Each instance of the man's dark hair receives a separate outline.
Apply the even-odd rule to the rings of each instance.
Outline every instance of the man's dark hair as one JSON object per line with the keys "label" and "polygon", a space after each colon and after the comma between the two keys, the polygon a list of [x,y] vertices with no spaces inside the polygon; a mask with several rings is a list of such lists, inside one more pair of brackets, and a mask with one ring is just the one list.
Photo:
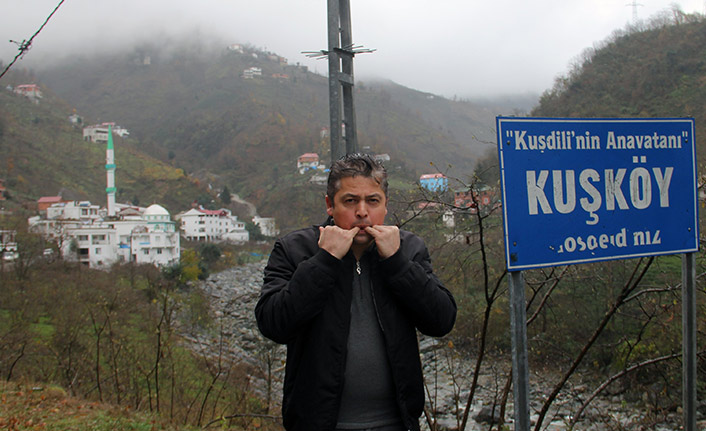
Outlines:
{"label": "man's dark hair", "polygon": [[388,186],[387,173],[383,165],[368,154],[355,153],[346,155],[332,164],[328,178],[327,193],[332,202],[336,193],[340,190],[342,178],[359,176],[372,178],[379,184],[385,195],[387,197]]}

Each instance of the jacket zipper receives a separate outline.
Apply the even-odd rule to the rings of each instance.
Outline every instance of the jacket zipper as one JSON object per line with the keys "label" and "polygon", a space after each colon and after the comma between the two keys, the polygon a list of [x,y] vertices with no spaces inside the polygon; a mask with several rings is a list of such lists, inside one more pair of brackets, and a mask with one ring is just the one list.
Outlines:
{"label": "jacket zipper", "polygon": [[[382,332],[385,333],[385,329],[382,322],[379,311],[373,286],[372,279],[372,274],[370,275],[369,286],[370,290],[376,317],[379,325]],[[393,383],[395,386],[395,394],[396,401],[400,410],[401,419],[406,430],[411,430],[412,428],[408,425],[407,420],[406,414],[401,412],[407,411],[402,408],[403,404],[400,399],[400,395],[398,391],[397,385],[393,378]],[[356,259],[356,267],[355,272],[360,276],[362,271],[360,261]],[[387,349],[387,341],[385,341],[386,351]],[[388,356],[389,361],[389,352],[387,352]],[[392,365],[389,366],[392,368]]]}
{"label": "jacket zipper", "polygon": [[[369,279],[369,288],[370,290],[376,317],[381,330],[384,334],[385,330],[379,312],[372,281],[373,280]],[[362,271],[361,265],[359,260],[356,260],[356,266],[355,270],[359,277],[361,275]],[[372,273],[371,276],[372,278]]]}

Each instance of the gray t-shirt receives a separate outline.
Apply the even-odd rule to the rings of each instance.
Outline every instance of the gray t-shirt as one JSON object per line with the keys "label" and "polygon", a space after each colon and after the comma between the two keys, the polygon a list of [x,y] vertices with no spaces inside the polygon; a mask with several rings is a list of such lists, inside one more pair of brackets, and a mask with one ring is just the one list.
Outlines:
{"label": "gray t-shirt", "polygon": [[385,341],[375,308],[370,275],[370,256],[365,254],[357,264],[352,288],[351,321],[348,342],[345,377],[338,419],[337,429],[361,429],[401,423],[390,366],[385,347]]}

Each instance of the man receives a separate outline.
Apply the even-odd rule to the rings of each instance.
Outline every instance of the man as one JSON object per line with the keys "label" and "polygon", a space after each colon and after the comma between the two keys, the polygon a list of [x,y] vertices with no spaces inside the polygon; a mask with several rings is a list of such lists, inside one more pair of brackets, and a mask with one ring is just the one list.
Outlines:
{"label": "man", "polygon": [[423,410],[424,393],[416,330],[431,336],[443,336],[452,329],[456,314],[456,305],[452,296],[433,273],[426,245],[417,235],[384,224],[387,207],[387,175],[383,166],[367,155],[347,155],[331,167],[325,201],[329,218],[324,225],[295,231],[276,241],[265,270],[264,284],[255,312],[262,334],[278,343],[288,344],[283,403],[284,427],[290,431],[373,430],[380,431],[419,430],[419,418]]}

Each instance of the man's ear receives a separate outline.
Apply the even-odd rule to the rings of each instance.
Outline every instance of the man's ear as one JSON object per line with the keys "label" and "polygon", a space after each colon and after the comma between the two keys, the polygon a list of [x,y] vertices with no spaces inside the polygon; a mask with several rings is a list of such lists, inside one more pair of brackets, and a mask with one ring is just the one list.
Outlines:
{"label": "man's ear", "polygon": [[328,195],[326,195],[325,198],[327,209],[326,211],[329,216],[332,216],[333,214],[333,203],[331,199],[330,199]]}

